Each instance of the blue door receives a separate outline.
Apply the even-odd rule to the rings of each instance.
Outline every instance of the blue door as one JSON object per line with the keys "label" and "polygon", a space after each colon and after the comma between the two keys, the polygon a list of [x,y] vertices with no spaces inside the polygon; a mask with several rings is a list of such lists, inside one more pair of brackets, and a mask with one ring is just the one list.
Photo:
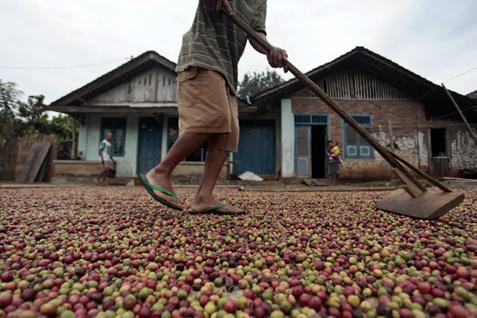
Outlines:
{"label": "blue door", "polygon": [[139,122],[139,131],[138,154],[138,160],[137,167],[138,173],[145,173],[160,162],[161,158],[162,136],[162,125],[154,118],[141,118]]}
{"label": "blue door", "polygon": [[274,177],[276,173],[275,168],[275,126],[273,121],[246,121],[240,123],[240,139],[238,153],[234,153],[234,160],[235,162],[233,170],[235,175],[239,175],[245,171],[249,171],[262,176]]}

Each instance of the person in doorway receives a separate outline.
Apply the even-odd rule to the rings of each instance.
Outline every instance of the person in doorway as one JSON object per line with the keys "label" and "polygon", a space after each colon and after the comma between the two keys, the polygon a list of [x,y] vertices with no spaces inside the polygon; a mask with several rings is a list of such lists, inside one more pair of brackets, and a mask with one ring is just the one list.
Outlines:
{"label": "person in doorway", "polygon": [[[192,205],[191,213],[242,214],[242,209],[220,202],[212,195],[215,185],[229,152],[237,152],[239,133],[237,101],[237,65],[244,51],[248,38],[246,34],[226,16],[239,13],[262,38],[266,39],[265,24],[267,5],[267,0],[244,0],[240,1],[218,0],[199,0],[192,28],[184,35],[177,68],[177,96],[180,135],[163,160],[146,174],[139,175],[140,180],[148,192],[154,199],[171,208],[178,210],[183,210],[171,184],[171,174],[175,167],[185,158],[202,145],[207,145],[207,149],[203,177]],[[284,67],[287,54],[285,50],[276,47],[269,53],[256,43],[249,41],[256,51],[267,55],[269,64],[273,67]]]}
{"label": "person in doorway", "polygon": [[331,140],[328,143],[328,174],[331,180],[331,184],[333,185],[337,185],[340,173],[340,169],[342,164],[341,150],[339,146],[338,142]]}
{"label": "person in doorway", "polygon": [[116,162],[112,156],[111,146],[112,134],[111,132],[105,132],[104,138],[101,142],[99,146],[99,157],[101,164],[101,170],[100,174],[96,178],[96,184],[101,185],[106,185],[106,178],[108,175],[110,170],[115,169]]}

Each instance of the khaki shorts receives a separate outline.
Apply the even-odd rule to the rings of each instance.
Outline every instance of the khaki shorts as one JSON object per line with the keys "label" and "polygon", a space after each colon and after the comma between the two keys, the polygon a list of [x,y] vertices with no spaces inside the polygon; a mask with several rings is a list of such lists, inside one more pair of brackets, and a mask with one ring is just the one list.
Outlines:
{"label": "khaki shorts", "polygon": [[188,69],[177,74],[177,95],[179,118],[179,129],[180,133],[199,133],[226,134],[228,138],[220,138],[214,143],[208,145],[212,147],[227,151],[234,152],[238,150],[239,133],[238,110],[237,99],[228,86],[223,76],[217,72],[197,67],[189,67]]}

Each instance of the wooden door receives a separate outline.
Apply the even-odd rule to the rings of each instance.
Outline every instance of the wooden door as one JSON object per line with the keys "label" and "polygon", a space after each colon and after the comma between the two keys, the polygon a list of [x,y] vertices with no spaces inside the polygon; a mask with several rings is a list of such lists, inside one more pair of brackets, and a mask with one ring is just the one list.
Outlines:
{"label": "wooden door", "polygon": [[275,177],[276,172],[275,167],[275,126],[273,121],[248,121],[241,123],[240,132],[239,151],[233,155],[235,163],[233,170],[235,175],[239,175],[247,170],[259,175],[266,177]]}
{"label": "wooden door", "polygon": [[159,163],[161,159],[162,135],[162,125],[154,118],[141,118],[139,124],[138,160],[137,167],[138,173],[145,173]]}

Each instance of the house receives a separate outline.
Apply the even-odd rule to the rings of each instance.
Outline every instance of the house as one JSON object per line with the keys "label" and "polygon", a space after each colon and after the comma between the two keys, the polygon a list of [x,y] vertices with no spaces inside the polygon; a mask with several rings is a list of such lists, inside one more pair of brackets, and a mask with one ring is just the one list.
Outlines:
{"label": "house", "polygon": [[469,97],[475,99],[477,99],[477,90],[476,90],[472,92],[466,95]]}
{"label": "house", "polygon": [[[306,74],[385,146],[390,147],[415,165],[437,176],[458,174],[459,170],[476,167],[477,153],[475,144],[451,101],[441,87],[389,60],[363,47],[358,47],[332,61],[310,71]],[[343,148],[345,163],[343,178],[376,179],[392,177],[391,167],[359,135],[298,80],[293,79],[253,97],[251,105],[241,104],[239,114],[241,129],[239,151],[230,157],[231,164],[224,168],[222,177],[232,176],[248,170],[268,178],[322,178],[326,176],[326,143],[329,138],[339,141]],[[175,90],[175,64],[154,52],[147,52],[88,84],[52,103],[49,109],[77,116],[81,121],[78,150],[84,154],[85,161],[73,163],[58,163],[59,170],[73,171],[75,166],[97,163],[98,145],[105,131],[113,132],[113,154],[118,160],[118,175],[129,177],[148,170],[163,157],[177,136],[177,116]],[[177,176],[199,176],[202,170],[205,149],[199,149],[176,169]],[[452,92],[453,97],[463,110],[467,120],[475,126],[477,115],[470,106],[475,105],[475,99]]]}
{"label": "house", "polygon": [[[55,161],[55,170],[57,175],[70,175],[76,177],[98,174],[98,146],[106,131],[113,134],[112,153],[118,164],[117,177],[132,177],[139,173],[146,172],[161,160],[178,136],[178,117],[176,101],[176,82],[175,63],[152,51],[146,52],[50,104],[49,110],[65,113],[77,118],[80,122],[78,146],[78,156],[85,160],[73,161]],[[175,171],[175,176],[197,179],[201,176],[205,149],[202,148],[189,156],[185,162],[181,163]],[[256,109],[253,107],[241,107],[240,116],[245,122]],[[221,176],[226,179],[231,169],[225,165]],[[254,130],[252,126],[250,130],[252,135]],[[248,129],[244,129],[245,137]]]}
{"label": "house", "polygon": [[[351,51],[307,73],[309,77],[334,99],[383,145],[392,146],[406,159],[420,168],[436,176],[451,175],[456,177],[461,169],[475,168],[477,161],[476,141],[472,139],[457,111],[441,86],[435,84],[389,60],[363,47],[357,47]],[[344,152],[345,164],[342,177],[363,179],[386,178],[392,176],[392,168],[364,140],[296,78],[254,97],[254,103],[261,109],[280,109],[281,134],[280,177],[307,177],[320,178],[325,175],[325,138],[339,140]],[[470,106],[475,105],[475,101],[465,96],[452,92],[454,98],[460,106],[468,120],[475,125],[477,114]]]}

